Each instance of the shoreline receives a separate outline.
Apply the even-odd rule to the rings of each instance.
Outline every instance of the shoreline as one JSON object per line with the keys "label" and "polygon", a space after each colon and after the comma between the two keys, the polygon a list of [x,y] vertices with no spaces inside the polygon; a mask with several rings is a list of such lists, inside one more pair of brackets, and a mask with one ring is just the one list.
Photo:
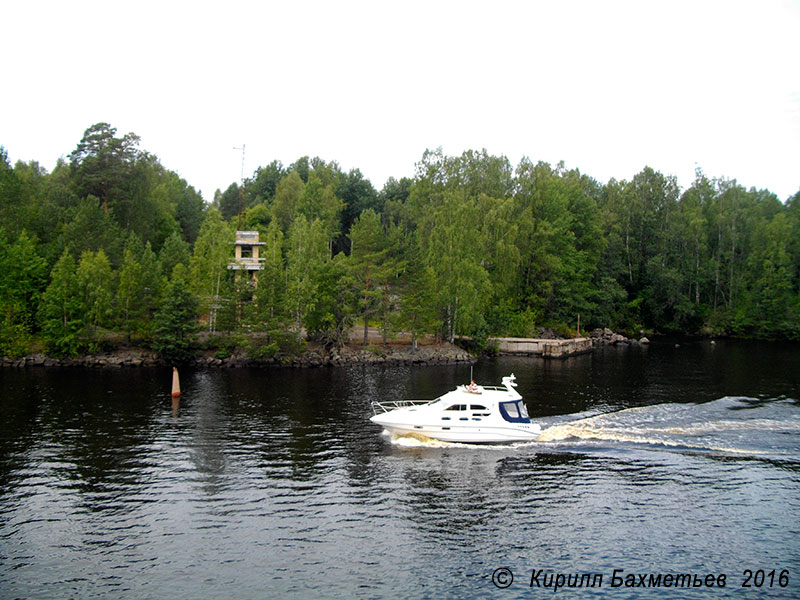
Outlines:
{"label": "shoreline", "polygon": [[[279,352],[269,358],[252,358],[241,350],[224,351],[220,348],[198,349],[192,359],[176,366],[204,369],[231,368],[311,368],[382,364],[425,366],[452,364],[475,364],[484,353],[475,354],[447,342],[436,343],[427,339],[414,350],[409,340],[393,340],[384,346],[378,337],[369,336],[370,345],[364,346],[354,335],[348,344],[338,349],[327,349],[315,343],[308,343],[306,349],[298,353]],[[0,368],[48,367],[53,368],[114,368],[169,367],[177,365],[159,357],[156,351],[142,347],[125,345],[109,351],[75,357],[55,358],[38,352],[15,358],[0,356]],[[588,353],[605,346],[643,347],[651,343],[647,337],[629,338],[605,328],[592,330],[586,338],[575,338],[583,344],[569,351],[529,351],[526,347],[511,350],[499,348],[487,355],[530,356],[557,360]],[[556,345],[567,344],[576,340],[558,338],[534,340],[511,338],[495,338],[519,342],[532,341]],[[714,344],[714,336],[699,338],[709,340]],[[715,336],[720,340],[726,336]]]}
{"label": "shoreline", "polygon": [[[420,366],[472,363],[477,362],[477,357],[458,347],[447,343],[421,346],[415,350],[409,345],[365,346],[349,344],[340,349],[328,350],[322,347],[309,345],[307,349],[298,354],[279,353],[269,358],[252,358],[237,352],[225,357],[219,357],[216,350],[198,351],[197,356],[181,365],[196,368],[304,368],[337,367],[371,364],[402,364]],[[102,353],[66,358],[55,358],[40,354],[33,354],[17,358],[0,357],[0,367],[18,368],[39,367],[71,368],[75,367],[92,368],[116,368],[167,367],[175,365],[158,357],[155,351],[139,348],[124,348]]]}

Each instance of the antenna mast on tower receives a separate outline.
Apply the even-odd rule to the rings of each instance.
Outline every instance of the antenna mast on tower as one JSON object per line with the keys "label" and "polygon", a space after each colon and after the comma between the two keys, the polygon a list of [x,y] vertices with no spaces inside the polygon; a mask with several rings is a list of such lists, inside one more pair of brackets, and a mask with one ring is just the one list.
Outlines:
{"label": "antenna mast on tower", "polygon": [[234,150],[242,150],[242,158],[240,174],[239,199],[239,211],[237,225],[237,230],[243,230],[246,223],[246,209],[244,203],[244,176],[245,154],[245,143],[240,147],[233,147]]}
{"label": "antenna mast on tower", "polygon": [[240,176],[240,181],[243,185],[244,179],[244,175],[245,153],[245,144],[244,144],[240,147],[233,147],[234,150],[241,150],[242,152],[242,158]]}

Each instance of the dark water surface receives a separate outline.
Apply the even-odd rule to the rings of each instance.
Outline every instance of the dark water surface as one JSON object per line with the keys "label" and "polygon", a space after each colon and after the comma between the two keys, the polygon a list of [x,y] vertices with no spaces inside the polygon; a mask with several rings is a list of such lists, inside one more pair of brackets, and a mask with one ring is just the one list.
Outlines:
{"label": "dark water surface", "polygon": [[[368,421],[371,400],[434,397],[469,379],[469,367],[383,367],[307,370],[237,370],[184,372],[181,406],[173,410],[168,370],[0,370],[0,598],[526,598],[554,596],[552,588],[539,587],[576,574],[603,574],[600,586],[558,590],[556,598],[800,598],[800,347],[776,344],[698,342],[605,350],[563,361],[509,358],[481,362],[473,369],[476,381],[492,385],[513,371],[531,415],[545,429],[539,442],[506,446],[463,446],[390,439]],[[726,576],[724,588],[612,588],[614,570],[642,575],[688,574]],[[754,575],[743,588],[748,568]]]}

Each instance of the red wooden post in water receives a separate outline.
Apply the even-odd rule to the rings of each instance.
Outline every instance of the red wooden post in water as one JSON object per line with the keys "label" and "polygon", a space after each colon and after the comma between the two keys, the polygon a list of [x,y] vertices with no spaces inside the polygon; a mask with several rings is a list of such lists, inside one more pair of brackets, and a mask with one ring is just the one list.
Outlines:
{"label": "red wooden post in water", "polygon": [[180,396],[180,390],[179,377],[178,372],[176,367],[173,367],[172,391],[172,398],[176,398]]}

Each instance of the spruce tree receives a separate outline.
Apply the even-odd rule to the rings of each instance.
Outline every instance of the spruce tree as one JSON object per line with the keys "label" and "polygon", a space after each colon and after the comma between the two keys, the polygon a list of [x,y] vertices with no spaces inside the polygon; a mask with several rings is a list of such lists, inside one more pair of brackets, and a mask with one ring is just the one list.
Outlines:
{"label": "spruce tree", "polygon": [[193,355],[192,344],[197,329],[198,303],[195,297],[190,292],[186,283],[182,277],[178,276],[168,283],[165,289],[160,307],[155,316],[154,338],[153,347],[163,358],[171,363],[179,363],[188,361]]}

